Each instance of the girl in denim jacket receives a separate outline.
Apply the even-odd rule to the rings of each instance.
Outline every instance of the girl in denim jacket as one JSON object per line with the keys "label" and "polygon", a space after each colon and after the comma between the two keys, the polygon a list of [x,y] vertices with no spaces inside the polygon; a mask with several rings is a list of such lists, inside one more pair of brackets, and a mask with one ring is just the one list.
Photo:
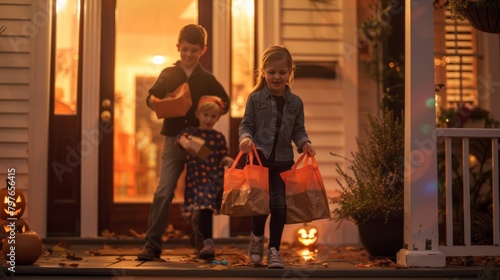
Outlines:
{"label": "girl in denim jacket", "polygon": [[[284,268],[279,252],[282,234],[286,219],[285,185],[279,173],[291,169],[294,163],[292,141],[296,145],[299,153],[306,152],[314,155],[315,151],[307,135],[304,124],[304,111],[302,99],[289,90],[293,80],[295,68],[292,57],[286,48],[279,46],[272,46],[263,53],[257,79],[257,84],[248,98],[244,115],[239,128],[239,149],[244,152],[249,152],[252,145],[256,146],[263,164],[269,171],[269,183],[271,218],[270,223],[270,235],[268,247],[268,268]],[[264,229],[268,215],[253,216],[253,225],[248,252],[251,262],[258,264],[262,262],[264,247]]]}

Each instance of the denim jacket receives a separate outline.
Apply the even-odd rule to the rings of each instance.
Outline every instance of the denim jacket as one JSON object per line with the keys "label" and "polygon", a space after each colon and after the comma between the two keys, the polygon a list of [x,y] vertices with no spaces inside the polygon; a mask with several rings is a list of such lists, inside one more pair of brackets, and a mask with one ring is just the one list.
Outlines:
{"label": "denim jacket", "polygon": [[276,162],[283,162],[293,160],[293,149],[291,143],[293,141],[297,148],[299,153],[303,152],[300,149],[305,142],[310,142],[304,126],[304,112],[303,103],[300,97],[292,93],[287,85],[284,97],[285,102],[282,117],[278,112],[275,100],[268,88],[264,87],[251,93],[248,98],[244,115],[239,128],[239,142],[245,138],[250,137],[257,148],[261,149],[265,157],[269,158],[273,147],[276,129],[276,124],[277,118],[282,118],[275,155]]}

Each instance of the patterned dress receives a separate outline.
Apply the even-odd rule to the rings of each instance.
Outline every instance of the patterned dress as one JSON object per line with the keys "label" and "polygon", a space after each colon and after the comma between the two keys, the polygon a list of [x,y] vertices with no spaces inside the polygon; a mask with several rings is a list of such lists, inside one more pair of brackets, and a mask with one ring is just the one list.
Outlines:
{"label": "patterned dress", "polygon": [[228,150],[225,138],[222,133],[215,130],[203,130],[199,128],[189,127],[182,130],[177,137],[177,147],[182,148],[178,143],[180,136],[196,136],[205,140],[205,145],[212,151],[205,161],[195,156],[188,154],[187,158],[184,200],[185,211],[190,212],[194,210],[205,209],[211,209],[218,214],[222,199],[224,169],[222,161],[224,157],[228,156]]}

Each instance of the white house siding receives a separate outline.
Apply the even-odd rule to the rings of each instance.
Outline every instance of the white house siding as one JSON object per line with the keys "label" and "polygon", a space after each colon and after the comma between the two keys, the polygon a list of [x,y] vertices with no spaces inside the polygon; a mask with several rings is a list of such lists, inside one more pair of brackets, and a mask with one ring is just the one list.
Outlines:
{"label": "white house siding", "polygon": [[[0,0],[0,53],[0,179],[1,177],[0,188],[4,186],[8,168],[15,168],[15,176],[16,190],[22,190],[27,200],[29,198],[27,194],[28,186],[28,175],[29,111],[30,105],[29,100],[32,84],[32,52],[33,46],[32,35],[34,31],[32,21],[33,9],[32,0]],[[27,220],[29,213],[26,211],[22,218]]]}
{"label": "white house siding", "polygon": [[331,156],[330,153],[345,154],[344,123],[344,106],[340,83],[338,80],[332,80],[313,78],[301,78],[296,80],[292,88],[294,92],[302,98],[304,105],[306,128],[310,138],[316,150],[316,159],[326,187],[329,192],[329,195],[333,195],[331,191],[335,188],[336,182],[335,163],[344,161],[339,158]]}
{"label": "white house siding", "polygon": [[[305,61],[309,63],[328,63],[334,66],[336,71],[340,71],[340,67],[336,67],[343,58],[343,39],[342,8],[341,1],[334,0],[326,4],[320,2],[299,0],[281,0],[281,43],[289,49],[298,65]],[[341,160],[331,156],[330,152],[344,154],[344,106],[340,73],[333,79],[315,78],[298,78],[291,89],[302,98],[305,106],[306,128],[317,150],[317,160],[328,190],[333,190],[335,181],[334,163]]]}
{"label": "white house siding", "polygon": [[[330,152],[342,155],[348,155],[353,148],[353,143],[357,133],[358,122],[357,85],[357,68],[353,66],[357,64],[356,38],[355,31],[351,30],[355,23],[355,10],[356,4],[348,0],[317,1],[311,0],[279,0],[279,12],[267,12],[275,18],[267,21],[273,21],[274,26],[273,30],[278,34],[279,42],[271,41],[266,45],[277,44],[287,46],[298,66],[305,62],[312,64],[316,63],[326,65],[335,69],[335,79],[312,77],[301,77],[296,79],[291,90],[302,98],[305,108],[306,128],[316,150],[316,159],[329,197],[335,195],[335,191],[338,187],[336,180],[335,163],[343,165],[344,161],[340,158],[332,156]],[[339,224],[330,220],[322,220],[311,223],[319,229],[319,242],[325,244],[346,244],[358,242],[356,227],[350,223]],[[297,229],[300,225],[288,225],[283,235],[283,241],[293,242],[295,238]],[[266,33],[272,25],[267,25]],[[269,37],[264,36],[264,41]]]}

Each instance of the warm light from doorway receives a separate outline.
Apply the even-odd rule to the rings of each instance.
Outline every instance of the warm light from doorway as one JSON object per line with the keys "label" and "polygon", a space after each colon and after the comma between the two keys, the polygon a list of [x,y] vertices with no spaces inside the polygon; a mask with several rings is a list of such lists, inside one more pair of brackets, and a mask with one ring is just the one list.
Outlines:
{"label": "warm light from doorway", "polygon": [[156,65],[160,65],[165,63],[165,59],[166,60],[164,56],[160,55],[155,55],[152,59],[152,63]]}
{"label": "warm light from doorway", "polygon": [[67,0],[57,0],[56,3],[56,13],[58,13],[65,8],[67,4]]}
{"label": "warm light from doorway", "polygon": [[254,30],[255,21],[254,12],[254,0],[234,0],[231,2],[232,42],[231,75],[232,85],[231,96],[232,100],[231,107],[231,116],[235,118],[239,118],[243,116],[246,100],[254,85],[254,53],[255,49]]}

